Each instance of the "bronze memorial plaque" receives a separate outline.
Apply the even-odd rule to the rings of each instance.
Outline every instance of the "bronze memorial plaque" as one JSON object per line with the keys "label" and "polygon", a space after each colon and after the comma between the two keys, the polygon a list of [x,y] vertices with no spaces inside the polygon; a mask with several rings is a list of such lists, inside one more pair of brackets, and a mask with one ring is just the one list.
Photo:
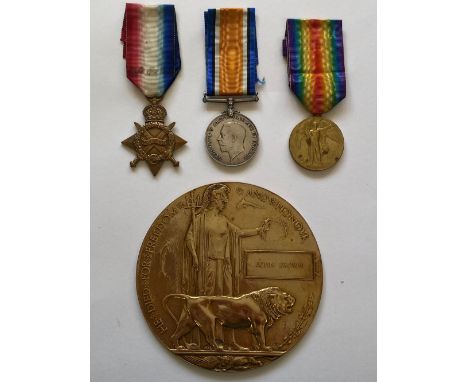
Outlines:
{"label": "bronze memorial plaque", "polygon": [[267,190],[250,184],[226,182],[206,185],[195,189],[179,197],[162,211],[150,228],[142,244],[137,266],[137,291],[141,309],[153,333],[171,352],[196,365],[216,371],[245,370],[265,365],[284,354],[294,346],[312,323],[320,301],[323,279],[320,252],[312,232],[304,219],[287,201]]}

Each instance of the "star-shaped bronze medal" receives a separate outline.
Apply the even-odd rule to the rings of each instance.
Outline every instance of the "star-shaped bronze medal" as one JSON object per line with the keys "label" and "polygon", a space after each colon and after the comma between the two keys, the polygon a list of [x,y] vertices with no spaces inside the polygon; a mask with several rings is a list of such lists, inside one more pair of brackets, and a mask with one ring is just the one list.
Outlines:
{"label": "star-shaped bronze medal", "polygon": [[175,121],[166,127],[164,121],[167,114],[165,108],[159,104],[159,99],[150,103],[143,111],[146,123],[142,126],[135,121],[136,133],[123,141],[122,144],[130,148],[136,152],[136,158],[130,162],[130,167],[134,168],[139,161],[146,161],[154,177],[158,173],[163,163],[167,160],[172,162],[173,166],[179,166],[179,162],[174,159],[173,155],[174,151],[184,145],[187,142],[172,131],[175,125]]}

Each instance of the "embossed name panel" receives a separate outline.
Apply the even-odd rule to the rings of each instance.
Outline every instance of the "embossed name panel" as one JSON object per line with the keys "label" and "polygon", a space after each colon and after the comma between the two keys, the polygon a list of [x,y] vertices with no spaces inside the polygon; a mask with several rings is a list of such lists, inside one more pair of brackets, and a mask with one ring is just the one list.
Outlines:
{"label": "embossed name panel", "polygon": [[274,279],[280,279],[289,280],[293,279],[302,280],[313,280],[314,272],[314,256],[312,252],[296,251],[253,250],[244,250],[244,278],[251,278]]}

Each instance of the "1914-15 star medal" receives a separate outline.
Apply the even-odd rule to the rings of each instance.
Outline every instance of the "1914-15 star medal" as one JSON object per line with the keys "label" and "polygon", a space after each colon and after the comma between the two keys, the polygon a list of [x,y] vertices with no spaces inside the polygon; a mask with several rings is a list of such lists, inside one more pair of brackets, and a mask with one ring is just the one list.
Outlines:
{"label": "1914-15 star medal", "polygon": [[136,133],[122,142],[123,144],[136,152],[136,158],[129,163],[132,168],[136,167],[139,161],[145,161],[154,176],[158,173],[164,161],[171,161],[174,167],[180,164],[174,158],[174,151],[182,146],[187,142],[173,132],[174,122],[167,126],[163,123],[167,114],[165,108],[159,104],[161,99],[172,84],[180,71],[181,65],[175,9],[173,5],[145,5],[133,3],[126,3],[121,39],[123,46],[123,56],[126,61],[126,74],[128,79],[146,96],[150,103],[143,111],[146,123],[142,126],[135,122]]}
{"label": "1914-15 star medal", "polygon": [[172,131],[176,123],[174,122],[166,126],[164,122],[167,114],[165,108],[159,104],[160,98],[150,99],[151,104],[145,107],[143,114],[145,118],[145,124],[142,126],[135,121],[135,125],[137,132],[133,135],[121,142],[136,152],[136,158],[130,162],[130,167],[134,168],[141,161],[145,161],[148,165],[154,177],[158,173],[164,161],[170,161],[175,167],[179,166],[179,162],[174,158],[174,151],[178,149],[187,142]]}

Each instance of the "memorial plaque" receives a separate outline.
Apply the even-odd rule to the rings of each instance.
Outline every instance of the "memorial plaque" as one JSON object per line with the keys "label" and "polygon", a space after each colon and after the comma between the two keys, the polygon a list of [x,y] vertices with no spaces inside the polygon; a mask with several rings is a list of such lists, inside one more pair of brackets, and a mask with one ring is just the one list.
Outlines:
{"label": "memorial plaque", "polygon": [[286,353],[298,342],[312,322],[319,305],[322,288],[322,268],[319,249],[311,230],[302,216],[286,201],[272,192],[256,186],[242,183],[216,183],[200,187],[182,195],[165,208],[151,226],[143,242],[137,266],[137,293],[144,316],[153,333],[171,352],[196,365],[215,371],[247,370],[265,365]]}

